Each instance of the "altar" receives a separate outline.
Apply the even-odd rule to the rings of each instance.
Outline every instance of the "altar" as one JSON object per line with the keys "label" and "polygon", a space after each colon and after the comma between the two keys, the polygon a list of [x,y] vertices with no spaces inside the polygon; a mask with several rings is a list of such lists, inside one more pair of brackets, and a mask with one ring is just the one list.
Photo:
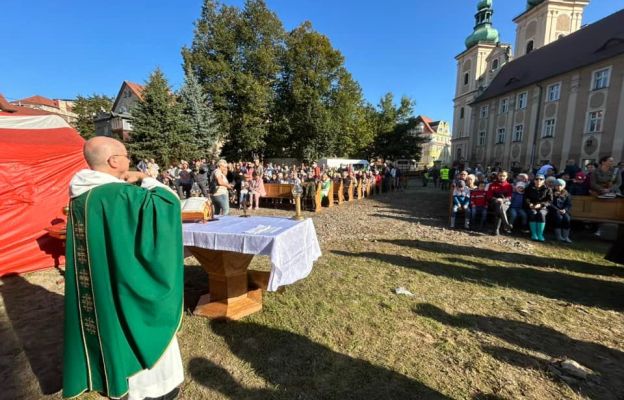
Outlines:
{"label": "altar", "polygon": [[[209,275],[209,293],[201,297],[193,314],[214,318],[222,318],[236,320],[262,309],[262,290],[275,291],[282,286],[291,284],[308,276],[312,269],[313,263],[322,255],[312,220],[297,221],[285,218],[256,216],[247,218],[225,216],[207,223],[183,223],[183,242],[186,250],[196,258]],[[269,256],[271,261],[271,271],[267,272],[247,270],[255,254]]]}

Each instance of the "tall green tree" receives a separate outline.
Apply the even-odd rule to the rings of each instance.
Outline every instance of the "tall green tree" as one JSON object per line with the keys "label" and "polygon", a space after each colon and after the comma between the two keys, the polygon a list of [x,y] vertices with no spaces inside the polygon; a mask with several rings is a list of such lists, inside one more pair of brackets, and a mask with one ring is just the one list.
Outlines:
{"label": "tall green tree", "polygon": [[330,107],[332,111],[335,128],[334,144],[335,154],[340,157],[366,157],[367,153],[366,151],[374,140],[374,127],[373,120],[368,116],[370,115],[360,86],[344,68],[339,75],[338,83],[333,91]]}
{"label": "tall green tree", "polygon": [[187,70],[184,85],[180,90],[179,95],[182,106],[182,111],[192,136],[194,146],[204,155],[209,155],[213,158],[217,157],[216,151],[216,147],[219,140],[219,134],[218,125],[212,107],[209,102],[207,97],[192,70]]}
{"label": "tall green tree", "polygon": [[285,151],[292,156],[308,160],[334,156],[350,156],[358,154],[372,141],[372,130],[366,122],[366,111],[361,88],[344,66],[344,58],[338,50],[334,49],[327,37],[315,31],[310,22],[305,22],[289,33],[285,42],[286,47],[282,59],[282,72],[278,87],[275,108],[276,124],[273,138],[277,138],[277,143],[273,143],[273,152],[280,154]]}
{"label": "tall green tree", "polygon": [[405,122],[396,124],[392,131],[382,135],[378,135],[375,139],[373,154],[374,156],[389,160],[408,159],[420,160],[421,156],[421,149],[424,139],[416,133],[417,121],[415,118],[410,118]]}
{"label": "tall green tree", "polygon": [[262,151],[273,120],[271,113],[280,66],[278,60],[283,47],[284,30],[280,20],[273,12],[268,9],[264,0],[246,0],[242,10],[222,5],[214,0],[204,0],[201,18],[197,21],[192,47],[182,49],[185,67],[193,71],[205,89],[212,103],[221,127],[225,134],[225,143],[222,151],[227,157],[235,159],[247,158],[254,154]]}
{"label": "tall green tree", "polygon": [[73,112],[77,114],[77,119],[74,126],[83,138],[88,139],[95,136],[95,125],[94,120],[98,113],[106,113],[111,111],[113,100],[112,98],[105,95],[93,94],[86,97],[78,95],[73,107]]}
{"label": "tall green tree", "polygon": [[142,98],[136,105],[132,111],[133,121],[133,128],[130,139],[127,144],[129,150],[135,158],[155,158],[159,164],[166,165],[176,160],[193,158],[200,155],[200,151],[195,142],[185,118],[182,113],[182,105],[176,100],[162,71],[158,68],[150,75],[142,93]]}
{"label": "tall green tree", "polygon": [[336,82],[343,60],[342,55],[332,47],[327,37],[313,30],[310,22],[305,22],[288,34],[285,51],[282,58],[282,73],[277,92],[276,114],[281,122],[283,120],[281,136],[287,153],[299,158],[314,159],[333,152],[334,148],[331,113],[328,107],[328,102],[332,95],[332,85]]}
{"label": "tall green tree", "polygon": [[377,135],[392,132],[397,124],[406,123],[413,115],[415,103],[408,96],[403,96],[398,107],[394,104],[394,94],[388,91],[380,100],[378,106],[378,114],[376,132]]}

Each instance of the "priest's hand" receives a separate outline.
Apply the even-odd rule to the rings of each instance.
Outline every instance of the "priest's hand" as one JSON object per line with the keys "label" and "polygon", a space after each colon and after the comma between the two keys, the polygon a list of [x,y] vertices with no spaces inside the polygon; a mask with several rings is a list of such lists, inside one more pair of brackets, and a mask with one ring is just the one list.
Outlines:
{"label": "priest's hand", "polygon": [[148,176],[144,173],[139,171],[128,171],[124,177],[122,178],[127,182],[132,184],[137,183],[139,183]]}

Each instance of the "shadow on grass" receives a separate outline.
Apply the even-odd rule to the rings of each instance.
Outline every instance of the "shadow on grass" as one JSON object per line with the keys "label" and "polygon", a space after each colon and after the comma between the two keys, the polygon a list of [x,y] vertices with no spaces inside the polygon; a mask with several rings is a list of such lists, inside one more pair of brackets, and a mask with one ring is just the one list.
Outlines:
{"label": "shadow on grass", "polygon": [[[590,398],[601,399],[621,399],[624,394],[624,352],[620,351],[598,344],[575,339],[549,327],[532,325],[528,323],[494,317],[471,314],[464,314],[452,315],[431,304],[419,304],[413,310],[416,314],[431,319],[448,326],[476,331],[495,336],[513,345],[526,349],[542,353],[554,359],[569,358],[574,360],[598,373],[599,385],[591,384],[587,382],[579,382],[577,389]],[[485,351],[500,360],[522,368],[540,369],[544,364],[543,360],[511,350],[494,347],[483,347]]]}
{"label": "shadow on grass", "polygon": [[209,292],[208,275],[201,266],[191,265],[185,265],[184,276],[184,309],[191,313],[194,309],[201,296]]}
{"label": "shadow on grass", "polygon": [[0,291],[9,321],[1,321],[2,325],[0,341],[2,350],[0,351],[1,365],[0,377],[4,378],[10,374],[16,379],[8,379],[3,383],[0,398],[35,398],[28,396],[22,397],[17,393],[30,392],[32,396],[33,389],[24,380],[32,376],[27,366],[19,362],[19,354],[23,351],[38,382],[41,394],[53,394],[62,388],[62,361],[63,339],[64,299],[62,295],[51,292],[40,286],[32,284],[19,275],[1,277]]}
{"label": "shadow on grass", "polygon": [[406,256],[372,252],[353,253],[342,251],[332,251],[336,254],[351,257],[361,257],[384,262],[401,267],[409,268],[433,275],[450,278],[462,282],[470,282],[492,287],[496,286],[511,287],[531,293],[576,304],[598,307],[605,309],[624,310],[624,284],[618,282],[606,281],[590,278],[574,276],[555,271],[545,271],[533,268],[523,267],[502,267],[492,266],[459,258],[440,259],[465,264],[461,265],[439,262],[420,261]]}
{"label": "shadow on grass", "polygon": [[[572,260],[568,258],[558,258],[554,253],[552,257],[544,257],[527,254],[522,254],[511,252],[505,252],[483,248],[464,246],[453,244],[435,242],[418,240],[380,240],[383,242],[389,243],[394,245],[413,248],[438,253],[445,253],[449,255],[461,256],[463,255],[477,257],[495,261],[516,264],[521,264],[535,267],[556,269],[592,275],[624,277],[624,268],[616,266],[599,265],[578,260]],[[558,248],[560,255],[565,253],[565,249]]]}
{"label": "shadow on grass", "polygon": [[374,365],[369,362],[338,353],[303,336],[289,332],[247,322],[232,322],[228,323],[212,321],[211,326],[213,331],[224,339],[234,354],[242,360],[248,363],[255,372],[276,389],[256,389],[244,387],[226,371],[205,358],[195,358],[190,361],[188,369],[194,380],[231,398],[240,399],[265,399],[269,398],[306,400],[323,399],[450,399],[444,395],[415,380],[386,368]]}

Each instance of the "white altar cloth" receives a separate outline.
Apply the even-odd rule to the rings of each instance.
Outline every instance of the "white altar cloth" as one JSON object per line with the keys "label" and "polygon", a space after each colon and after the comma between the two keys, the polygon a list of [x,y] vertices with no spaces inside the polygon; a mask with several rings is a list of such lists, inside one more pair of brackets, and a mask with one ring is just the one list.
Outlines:
{"label": "white altar cloth", "polygon": [[321,256],[321,252],[314,226],[311,219],[299,221],[284,218],[255,216],[247,218],[243,218],[231,216],[222,216],[216,221],[211,221],[205,224],[195,223],[183,224],[183,242],[185,246],[192,246],[207,249],[228,251],[249,254],[270,256],[272,266],[267,291],[275,291],[281,286],[291,284],[308,276],[312,269],[313,263]]}

